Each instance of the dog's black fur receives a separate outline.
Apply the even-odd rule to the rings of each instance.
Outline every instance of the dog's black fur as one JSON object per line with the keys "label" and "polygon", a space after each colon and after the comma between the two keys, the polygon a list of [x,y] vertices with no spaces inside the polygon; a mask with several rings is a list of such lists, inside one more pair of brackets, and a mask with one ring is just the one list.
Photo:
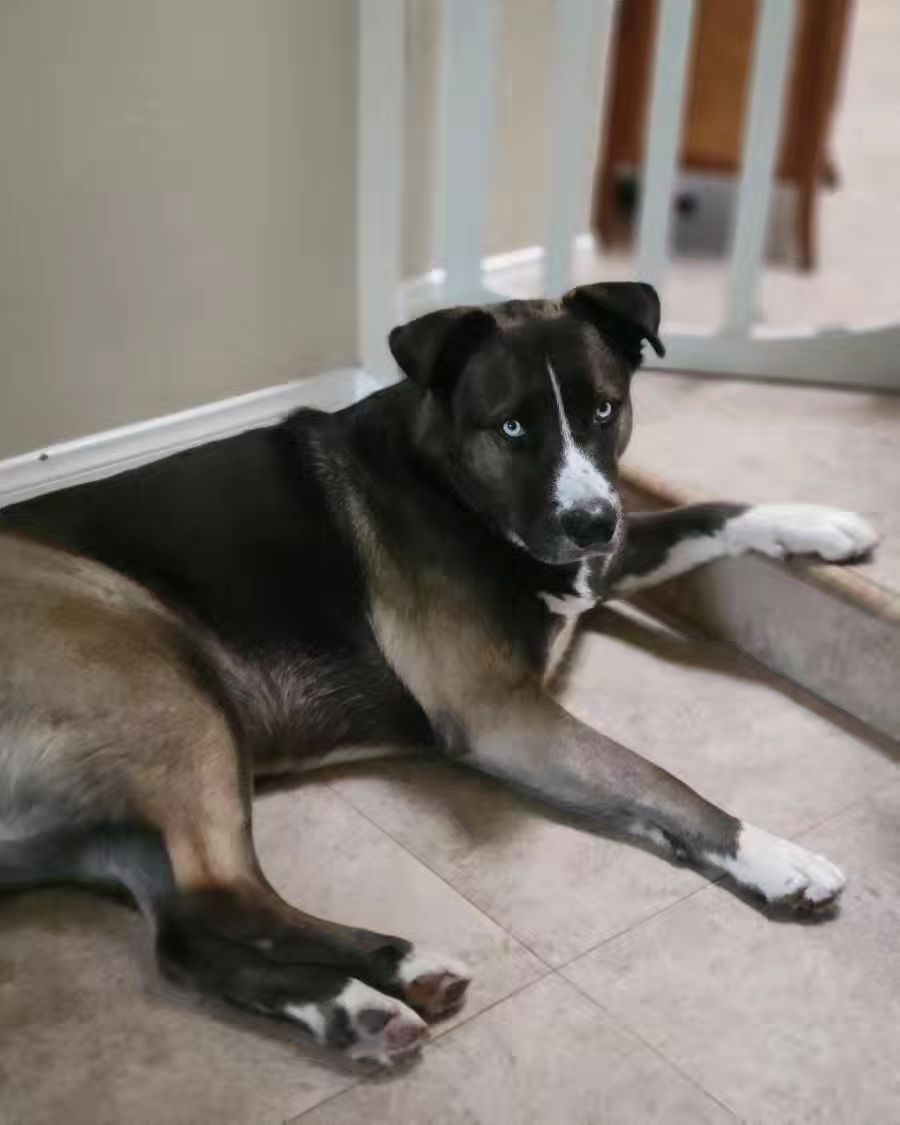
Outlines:
{"label": "dog's black fur", "polygon": [[[324,1028],[318,1040],[392,1058],[420,1036],[413,1013],[385,999],[395,995],[433,1016],[459,1002],[466,978],[440,963],[424,970],[406,942],[304,916],[277,898],[258,869],[248,826],[253,775],[307,767],[346,747],[424,748],[456,756],[545,800],[700,864],[716,863],[772,898],[784,883],[801,907],[820,906],[840,892],[840,876],[759,833],[745,856],[741,823],[660,769],[570,717],[542,688],[559,640],[575,616],[627,580],[645,581],[693,536],[712,541],[744,508],[721,504],[625,519],[615,492],[617,464],[631,431],[630,381],[645,340],[659,352],[659,302],[649,285],[583,286],[558,301],[517,302],[431,313],[391,333],[391,349],[408,379],[334,415],[302,409],[278,425],[203,446],[117,476],[17,504],[0,513],[0,573],[11,586],[5,612],[18,616],[7,650],[0,646],[0,881],[15,887],[49,878],[111,878],[125,884],[156,920],[159,962],[173,976],[248,1008]],[[76,687],[74,704],[41,664],[60,657],[57,674]]]}
{"label": "dog's black fur", "polygon": [[[593,326],[600,314],[583,296],[571,303],[578,316],[548,316],[546,302],[514,302],[489,314],[476,308],[436,313],[392,334],[391,344],[410,378],[334,415],[301,409],[281,424],[212,443],[115,476],[14,505],[0,513],[0,527],[28,531],[131,576],[246,661],[268,668],[292,664],[313,665],[302,709],[277,724],[296,754],[302,746],[321,752],[349,743],[433,746],[436,736],[427,716],[385,661],[367,618],[366,580],[345,496],[358,493],[413,579],[419,568],[440,568],[462,585],[536,673],[543,667],[556,623],[537,593],[570,594],[582,551],[561,534],[548,496],[559,439],[545,365],[552,354],[574,422],[603,473],[614,482],[617,456],[630,431],[629,381],[644,330],[654,337],[658,313],[642,289],[635,292],[650,307],[647,329],[619,324],[623,299],[618,293],[603,337]],[[528,434],[513,444],[499,432],[508,417],[520,418]],[[613,401],[615,414],[607,425],[592,418],[600,399]],[[569,563],[544,563],[535,553],[572,555]],[[264,744],[253,749],[262,763],[276,748]],[[509,539],[511,534],[531,547],[525,551]],[[244,728],[260,730],[249,715]]]}

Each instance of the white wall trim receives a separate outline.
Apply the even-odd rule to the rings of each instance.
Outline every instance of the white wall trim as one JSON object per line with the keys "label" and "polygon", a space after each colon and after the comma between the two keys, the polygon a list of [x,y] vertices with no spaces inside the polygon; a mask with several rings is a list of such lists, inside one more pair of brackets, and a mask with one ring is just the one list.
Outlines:
{"label": "white wall trim", "polygon": [[278,421],[290,411],[303,406],[333,411],[350,404],[382,384],[359,368],[339,368],[304,379],[207,404],[179,412],[104,431],[0,461],[0,507],[51,490],[98,479],[190,447]]}

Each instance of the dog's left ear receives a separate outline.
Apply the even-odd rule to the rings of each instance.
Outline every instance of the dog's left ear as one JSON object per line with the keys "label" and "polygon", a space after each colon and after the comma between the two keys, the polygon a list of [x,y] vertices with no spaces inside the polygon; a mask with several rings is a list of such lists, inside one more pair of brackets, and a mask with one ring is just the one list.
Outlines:
{"label": "dog's left ear", "polygon": [[590,321],[603,332],[619,337],[640,355],[640,342],[646,339],[661,358],[666,352],[658,336],[661,312],[659,296],[650,284],[636,282],[601,283],[576,287],[563,296],[563,305],[574,314]]}
{"label": "dog's left ear", "polygon": [[448,393],[467,361],[478,347],[497,332],[498,326],[495,318],[483,309],[476,306],[460,306],[427,314],[391,331],[388,340],[390,349],[399,366],[410,379],[426,389]]}

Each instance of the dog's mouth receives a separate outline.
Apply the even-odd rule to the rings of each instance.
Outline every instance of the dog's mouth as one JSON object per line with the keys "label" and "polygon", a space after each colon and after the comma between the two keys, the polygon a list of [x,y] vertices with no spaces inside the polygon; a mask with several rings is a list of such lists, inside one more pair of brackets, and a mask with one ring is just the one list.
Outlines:
{"label": "dog's mouth", "polygon": [[534,534],[525,539],[514,534],[508,535],[511,540],[539,561],[549,565],[561,566],[580,563],[590,559],[595,559],[614,556],[620,549],[624,539],[624,520],[620,514],[605,540],[579,543],[565,533]]}

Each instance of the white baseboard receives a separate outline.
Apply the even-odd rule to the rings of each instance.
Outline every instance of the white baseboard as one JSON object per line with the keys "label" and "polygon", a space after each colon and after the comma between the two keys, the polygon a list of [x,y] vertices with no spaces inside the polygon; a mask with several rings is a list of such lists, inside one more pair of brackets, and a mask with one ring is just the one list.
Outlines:
{"label": "white baseboard", "polygon": [[381,384],[358,368],[340,368],[300,380],[91,435],[0,461],[0,507],[44,492],[108,476],[189,447],[276,422],[292,410],[304,406],[327,410],[340,409],[376,389]]}

